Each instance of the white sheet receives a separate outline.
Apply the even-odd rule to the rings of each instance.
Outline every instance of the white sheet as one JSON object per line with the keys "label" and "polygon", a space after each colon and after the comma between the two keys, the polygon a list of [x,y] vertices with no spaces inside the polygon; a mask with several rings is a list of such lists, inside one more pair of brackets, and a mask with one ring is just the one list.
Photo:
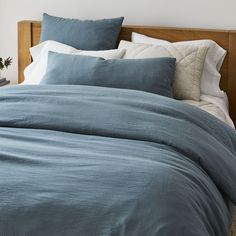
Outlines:
{"label": "white sheet", "polygon": [[233,128],[235,128],[234,124],[232,120],[229,115],[228,102],[228,98],[225,92],[224,98],[222,98],[206,95],[201,95],[201,99],[198,103],[198,101],[188,100],[182,100],[185,102],[189,104],[197,107],[213,115],[219,119],[226,123]]}

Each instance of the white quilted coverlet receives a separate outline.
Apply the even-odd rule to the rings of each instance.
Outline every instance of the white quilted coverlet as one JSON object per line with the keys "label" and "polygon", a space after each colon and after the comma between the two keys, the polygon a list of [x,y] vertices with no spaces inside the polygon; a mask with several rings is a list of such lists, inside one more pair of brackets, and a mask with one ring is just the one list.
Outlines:
{"label": "white quilted coverlet", "polygon": [[124,56],[125,59],[139,59],[143,58],[166,57],[172,57],[176,58],[176,73],[174,85],[174,98],[182,100],[184,99],[200,101],[200,82],[206,55],[208,48],[206,47],[201,47],[197,46],[176,44],[158,45],[138,44],[123,40],[120,42],[119,49],[126,49],[126,52]]}

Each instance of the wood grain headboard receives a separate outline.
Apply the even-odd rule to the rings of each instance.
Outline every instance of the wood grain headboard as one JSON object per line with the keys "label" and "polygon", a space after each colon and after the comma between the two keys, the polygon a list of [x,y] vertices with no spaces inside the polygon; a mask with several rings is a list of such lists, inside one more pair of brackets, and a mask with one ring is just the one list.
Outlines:
{"label": "wood grain headboard", "polygon": [[[228,53],[222,67],[221,72],[222,77],[221,82],[221,88],[227,92],[229,98],[230,110],[230,114],[236,125],[236,31],[218,30],[187,29],[177,28],[151,27],[143,26],[123,26],[120,36],[120,39],[129,40],[131,39],[131,33],[136,32],[140,33],[156,38],[164,39],[172,42],[179,41],[202,39],[209,39],[213,40],[226,49]],[[38,44],[39,42],[41,30],[41,22],[31,21],[22,21],[18,23],[18,65],[19,75],[18,79],[19,83],[24,82],[24,77],[23,72],[26,66],[30,64],[32,59],[30,55],[29,48]]]}

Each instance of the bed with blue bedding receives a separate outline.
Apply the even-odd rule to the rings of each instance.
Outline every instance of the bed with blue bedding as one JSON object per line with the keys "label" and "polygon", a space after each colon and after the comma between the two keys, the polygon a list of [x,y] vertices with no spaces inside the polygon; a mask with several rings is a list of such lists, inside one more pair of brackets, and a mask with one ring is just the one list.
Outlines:
{"label": "bed with blue bedding", "polygon": [[196,108],[173,99],[145,92],[133,90],[74,85],[48,86],[18,86],[1,89],[0,98],[0,235],[13,236],[37,235],[52,236],[145,236],[169,236],[173,235],[190,236],[228,236],[232,217],[232,203],[236,204],[236,135],[234,130],[216,118]]}

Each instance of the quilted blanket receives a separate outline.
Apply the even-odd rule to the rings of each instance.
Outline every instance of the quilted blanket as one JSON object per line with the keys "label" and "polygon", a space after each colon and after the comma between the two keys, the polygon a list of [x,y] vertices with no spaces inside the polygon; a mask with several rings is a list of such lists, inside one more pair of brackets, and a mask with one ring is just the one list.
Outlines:
{"label": "quilted blanket", "polygon": [[109,88],[78,86],[15,86],[1,89],[0,96],[0,235],[13,236],[33,235],[56,236],[64,235],[99,236],[113,235],[128,236],[168,236],[172,235],[191,236],[228,236],[232,218],[232,203],[236,204],[236,136],[234,130],[216,118],[199,109],[175,100],[144,92]]}

